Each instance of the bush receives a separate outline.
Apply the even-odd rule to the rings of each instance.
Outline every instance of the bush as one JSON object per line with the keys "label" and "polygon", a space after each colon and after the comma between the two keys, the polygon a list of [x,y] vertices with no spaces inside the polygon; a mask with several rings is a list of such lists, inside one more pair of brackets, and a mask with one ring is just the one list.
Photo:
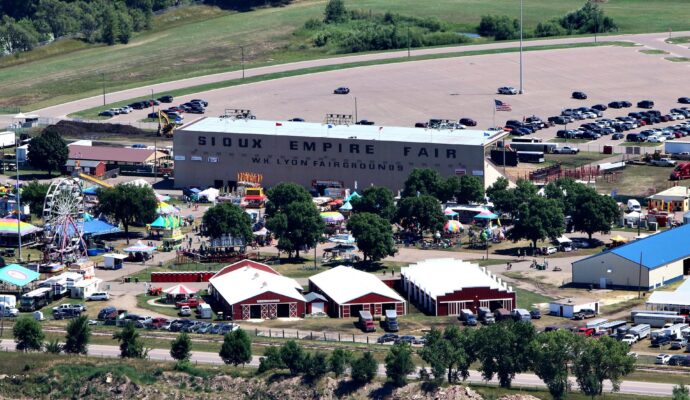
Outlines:
{"label": "bush", "polygon": [[366,352],[358,359],[354,360],[351,364],[351,374],[353,381],[360,383],[368,383],[372,381],[376,375],[378,369],[378,365],[376,361],[370,352]]}
{"label": "bush", "polygon": [[541,37],[560,36],[565,33],[563,29],[556,22],[551,21],[543,23],[539,22],[534,32],[534,37]]}
{"label": "bush", "polygon": [[324,16],[324,23],[335,23],[344,22],[347,18],[347,11],[344,4],[344,0],[329,0],[326,6]]}
{"label": "bush", "polygon": [[29,316],[17,319],[13,328],[13,334],[16,344],[16,349],[20,351],[40,351],[43,346],[44,334],[41,326],[39,322]]}
{"label": "bush", "polygon": [[482,36],[492,36],[496,40],[504,40],[519,38],[520,26],[518,19],[511,19],[507,16],[498,16],[488,15],[482,17],[479,25],[476,31]]}
{"label": "bush", "polygon": [[581,9],[567,14],[559,20],[560,25],[570,33],[597,33],[612,32],[617,30],[617,26],[611,18],[604,15],[603,10],[595,3],[591,0],[589,0]]}

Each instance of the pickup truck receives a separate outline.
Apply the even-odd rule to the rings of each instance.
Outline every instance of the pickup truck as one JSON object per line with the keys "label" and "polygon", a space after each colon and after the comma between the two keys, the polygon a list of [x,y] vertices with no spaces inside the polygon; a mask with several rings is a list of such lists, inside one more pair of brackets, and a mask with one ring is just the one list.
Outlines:
{"label": "pickup truck", "polygon": [[676,162],[675,161],[668,158],[659,158],[661,159],[651,161],[651,165],[658,166],[667,167],[671,167],[675,166]]}
{"label": "pickup truck", "polygon": [[621,341],[623,343],[625,343],[631,346],[637,342],[638,340],[637,336],[635,335],[630,334],[626,334]]}
{"label": "pickup truck", "polygon": [[176,308],[180,308],[186,306],[192,308],[198,307],[199,303],[200,304],[204,302],[198,298],[194,297],[195,298],[190,298],[186,300],[176,302],[175,305]]}
{"label": "pickup truck", "polygon": [[575,154],[579,153],[579,149],[574,147],[564,146],[565,147],[555,148],[553,151],[554,154]]}
{"label": "pickup truck", "polygon": [[577,329],[576,334],[580,335],[584,335],[585,337],[589,337],[593,335],[595,333],[595,329],[593,328],[592,328],[581,327]]}

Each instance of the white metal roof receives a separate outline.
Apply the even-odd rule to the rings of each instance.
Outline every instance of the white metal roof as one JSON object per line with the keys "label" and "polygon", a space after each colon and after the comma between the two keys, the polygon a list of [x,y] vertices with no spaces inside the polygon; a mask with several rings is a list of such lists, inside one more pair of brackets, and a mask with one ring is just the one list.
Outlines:
{"label": "white metal roof", "polygon": [[316,285],[332,299],[339,304],[343,304],[355,299],[371,293],[387,297],[403,302],[404,300],[399,294],[382,282],[379,278],[372,274],[355,269],[351,267],[341,265],[313,276],[309,278],[309,281]]}
{"label": "white metal roof", "polygon": [[408,267],[401,268],[401,275],[435,299],[439,296],[466,288],[475,287],[487,287],[494,289],[512,292],[512,288],[484,268],[472,263],[456,259],[445,258],[443,259],[433,259],[421,261]]}
{"label": "white metal roof", "polygon": [[185,131],[196,132],[211,132],[260,135],[308,137],[317,138],[350,139],[424,143],[474,145],[484,145],[506,135],[505,131],[458,130],[397,127],[385,127],[377,125],[337,125],[317,123],[264,120],[253,120],[205,117],[181,128],[177,132],[181,133]]}
{"label": "white metal roof", "polygon": [[648,304],[658,304],[679,305],[681,306],[686,305],[690,306],[690,279],[688,279],[674,291],[654,291],[650,296],[646,302]]}
{"label": "white metal roof", "polygon": [[293,279],[246,266],[230,272],[217,276],[212,277],[209,281],[225,300],[230,304],[234,304],[266,292],[271,292],[299,300],[304,301],[304,297],[299,291],[303,288]]}

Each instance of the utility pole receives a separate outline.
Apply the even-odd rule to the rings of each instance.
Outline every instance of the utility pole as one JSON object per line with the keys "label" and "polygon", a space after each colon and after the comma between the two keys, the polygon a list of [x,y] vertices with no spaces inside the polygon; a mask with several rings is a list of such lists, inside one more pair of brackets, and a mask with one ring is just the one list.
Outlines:
{"label": "utility pole", "polygon": [[105,79],[105,73],[103,72],[101,73],[102,77],[102,86],[103,102],[104,107],[106,104]]}
{"label": "utility pole", "polygon": [[17,182],[16,186],[17,196],[16,194],[17,216],[18,242],[18,260],[19,264],[22,260],[22,250],[21,227],[21,210],[20,191],[19,182],[20,184],[19,175],[19,170],[18,153],[17,148],[19,147],[20,141],[15,137],[15,155],[16,173],[17,171],[16,178]]}
{"label": "utility pole", "polygon": [[242,75],[242,79],[245,79],[245,75],[244,60],[244,46],[240,46],[241,52],[241,61]]}
{"label": "utility pole", "polygon": [[154,185],[157,178],[157,140],[158,139],[154,138]]}
{"label": "utility pole", "polygon": [[408,24],[407,31],[407,55],[409,59],[410,57],[410,48],[411,44],[410,40],[410,28]]}
{"label": "utility pole", "polygon": [[357,97],[354,97],[355,113],[355,122],[359,121],[358,120],[358,112]]}
{"label": "utility pole", "polygon": [[641,292],[641,285],[642,267],[642,252],[640,252],[639,272],[638,275],[638,298],[640,298],[642,297]]}
{"label": "utility pole", "polygon": [[520,49],[519,53],[520,73],[520,81],[519,94],[523,94],[523,1],[525,0],[520,0]]}

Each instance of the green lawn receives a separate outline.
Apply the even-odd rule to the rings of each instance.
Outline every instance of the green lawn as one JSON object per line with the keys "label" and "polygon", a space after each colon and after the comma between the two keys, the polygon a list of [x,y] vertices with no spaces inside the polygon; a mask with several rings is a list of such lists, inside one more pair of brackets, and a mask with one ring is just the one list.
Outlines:
{"label": "green lawn", "polygon": [[[244,47],[246,67],[297,61],[328,56],[321,50],[309,48],[304,37],[294,34],[309,18],[322,18],[325,3],[321,0],[304,0],[285,7],[260,9],[242,14],[205,6],[183,7],[155,17],[151,31],[135,34],[129,44],[110,46],[101,44],[89,45],[77,40],[63,40],[27,53],[0,59],[0,85],[4,88],[0,106],[21,106],[25,109],[34,109],[87,96],[100,95],[104,83],[107,92],[159,82],[242,68],[240,46]],[[345,2],[350,8],[381,13],[388,11],[420,17],[436,17],[450,23],[457,32],[473,32],[483,14],[503,14],[518,18],[520,3],[513,0],[495,0],[490,2],[473,0],[439,0],[422,5],[416,0],[364,0]],[[605,12],[615,20],[622,33],[674,31],[689,29],[685,0],[629,0],[611,0],[601,4]],[[524,20],[526,29],[533,29],[537,24],[563,15],[582,6],[585,0],[544,0],[524,3]]]}
{"label": "green lawn", "polygon": [[666,60],[673,62],[690,62],[690,58],[686,57],[666,57]]}
{"label": "green lawn", "polygon": [[533,304],[542,303],[547,303],[553,300],[553,298],[523,289],[516,287],[512,287],[515,291],[517,299],[517,304],[518,308],[522,308],[529,309],[533,308]]}
{"label": "green lawn", "polygon": [[681,36],[677,37],[672,37],[666,40],[667,43],[677,44],[681,44],[690,43],[690,36]]}
{"label": "green lawn", "polygon": [[668,179],[672,168],[659,167],[642,165],[629,165],[618,174],[611,179],[597,179],[597,190],[602,193],[611,193],[612,190],[617,190],[619,195],[635,197],[646,197],[653,194],[670,187]]}
{"label": "green lawn", "polygon": [[579,153],[574,155],[568,154],[545,154],[545,166],[551,165],[559,162],[563,168],[574,168],[593,163],[610,157],[613,155],[594,152],[588,152],[582,151]]}
{"label": "green lawn", "polygon": [[622,146],[630,146],[649,147],[657,147],[661,146],[661,143],[640,142],[627,142],[627,141],[620,144]]}
{"label": "green lawn", "polygon": [[670,54],[666,51],[662,50],[650,49],[646,49],[648,50],[640,50],[641,53],[654,55],[665,54]]}

